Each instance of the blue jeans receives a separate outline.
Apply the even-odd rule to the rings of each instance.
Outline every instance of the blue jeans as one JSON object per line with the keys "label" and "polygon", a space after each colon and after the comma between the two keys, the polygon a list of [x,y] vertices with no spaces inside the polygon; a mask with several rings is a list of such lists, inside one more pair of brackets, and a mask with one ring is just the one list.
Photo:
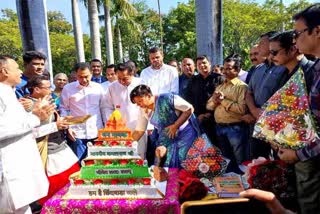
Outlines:
{"label": "blue jeans", "polygon": [[243,162],[247,160],[248,153],[247,150],[248,149],[247,142],[247,135],[248,133],[246,124],[224,125],[217,124],[216,127],[217,140],[219,141],[223,155],[231,160],[230,166],[234,169],[230,169],[233,170],[237,171],[238,167],[236,166],[239,165]]}
{"label": "blue jeans", "polygon": [[94,140],[97,138],[89,139],[82,139],[76,138],[76,141],[72,142],[71,140],[67,138],[67,143],[68,145],[78,158],[79,160],[80,165],[81,163],[81,162],[87,155],[87,143],[90,142],[94,143]]}

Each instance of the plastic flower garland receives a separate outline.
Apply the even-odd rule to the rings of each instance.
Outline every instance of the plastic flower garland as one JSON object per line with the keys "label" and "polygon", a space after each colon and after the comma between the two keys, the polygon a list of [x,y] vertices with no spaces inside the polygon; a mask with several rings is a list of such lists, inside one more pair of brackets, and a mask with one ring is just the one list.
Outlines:
{"label": "plastic flower garland", "polygon": [[206,178],[211,179],[216,176],[223,174],[227,166],[227,162],[222,155],[220,150],[216,147],[212,146],[209,142],[209,140],[206,135],[202,135],[202,136],[197,138],[187,153],[186,160],[181,163],[182,167],[186,170],[194,175],[199,178]]}
{"label": "plastic flower garland", "polygon": [[298,70],[283,87],[279,90],[266,102],[262,108],[263,112],[259,118],[255,126],[253,136],[266,141],[277,146],[284,148],[298,149],[315,140],[317,136],[314,122],[309,107],[308,99],[303,71]]}

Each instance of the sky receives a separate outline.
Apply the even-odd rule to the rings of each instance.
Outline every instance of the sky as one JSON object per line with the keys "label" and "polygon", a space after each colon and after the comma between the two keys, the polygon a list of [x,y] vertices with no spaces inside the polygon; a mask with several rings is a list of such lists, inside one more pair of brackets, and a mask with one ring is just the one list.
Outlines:
{"label": "sky", "polygon": [[[68,22],[72,23],[71,6],[71,1],[69,0],[46,0],[47,4],[46,4],[48,12],[49,11],[61,11],[64,15],[65,17]],[[161,13],[168,13],[172,8],[176,8],[179,2],[182,3],[186,3],[190,0],[160,0],[160,9]],[[86,9],[82,3],[78,1],[79,3],[79,11],[80,9],[82,28],[83,32],[89,34],[89,27],[87,10]],[[16,12],[16,0],[0,0],[0,10],[3,9],[8,8],[12,9]],[[158,11],[158,7],[157,0],[145,0],[146,4],[151,8],[157,11]],[[101,25],[103,24],[102,22]]]}
{"label": "sky", "polygon": [[[71,23],[72,23],[71,8],[71,1],[69,0],[46,0],[47,4],[47,10],[50,11],[61,11],[64,15],[67,21]],[[172,8],[176,8],[179,2],[182,3],[186,3],[190,0],[160,0],[160,9],[161,13],[163,13],[167,14]],[[89,30],[88,17],[87,11],[84,6],[80,1],[79,4],[79,8],[81,16],[82,28],[83,32],[89,34]],[[0,0],[0,10],[3,9],[8,8],[12,9],[16,12],[16,0]],[[145,0],[146,4],[151,8],[152,8],[157,11],[158,7],[157,0]],[[285,4],[289,4],[293,2],[295,0],[283,0],[284,5]],[[266,0],[254,0],[259,3],[262,3]],[[320,0],[309,0],[309,2],[315,2]]]}

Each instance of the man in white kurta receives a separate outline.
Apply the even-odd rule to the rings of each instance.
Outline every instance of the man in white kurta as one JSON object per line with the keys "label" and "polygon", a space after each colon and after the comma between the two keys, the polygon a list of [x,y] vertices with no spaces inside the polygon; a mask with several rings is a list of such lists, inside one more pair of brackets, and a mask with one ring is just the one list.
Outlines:
{"label": "man in white kurta", "polygon": [[[179,78],[177,69],[172,66],[163,63],[163,54],[160,48],[154,47],[149,50],[149,58],[151,65],[148,67],[142,70],[140,76],[142,84],[144,84],[150,87],[153,95],[158,95],[163,93],[167,93],[171,92],[175,94],[179,94]],[[149,163],[152,164],[154,157],[155,146],[157,139],[157,132],[153,130],[154,128],[150,123],[147,128],[148,132],[148,140],[147,157]]]}
{"label": "man in white kurta", "polygon": [[163,63],[163,54],[160,49],[155,47],[149,50],[149,58],[151,65],[141,71],[140,77],[142,81],[142,83],[150,87],[153,94],[157,95],[170,92],[177,94],[179,93],[179,80],[178,73],[177,69],[172,66]]}
{"label": "man in white kurta", "polygon": [[[107,105],[107,119],[116,108],[121,112],[122,117],[126,123],[127,127],[131,129],[132,131],[135,130],[140,111],[138,106],[134,104],[130,101],[130,94],[133,89],[137,86],[141,84],[141,79],[134,77],[134,73],[131,68],[123,64],[118,64],[116,67],[116,73],[118,77],[118,80],[112,83],[108,88],[106,93]],[[144,160],[146,149],[146,134],[139,140],[138,149],[138,153]]]}
{"label": "man in white kurta", "polygon": [[35,106],[33,113],[27,113],[16,98],[13,87],[21,81],[20,78],[22,73],[17,64],[13,59],[6,57],[0,56],[0,133],[0,213],[31,213],[29,204],[47,195],[48,187],[48,181],[43,168],[39,152],[34,138],[32,132],[33,127],[40,125],[39,115],[42,120],[47,119],[53,110],[48,108],[40,114],[40,109]]}

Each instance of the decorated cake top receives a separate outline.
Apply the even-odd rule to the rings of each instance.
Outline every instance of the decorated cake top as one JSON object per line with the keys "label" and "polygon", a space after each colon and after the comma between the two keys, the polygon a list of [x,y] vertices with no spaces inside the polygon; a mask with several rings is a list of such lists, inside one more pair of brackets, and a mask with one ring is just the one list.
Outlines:
{"label": "decorated cake top", "polygon": [[131,130],[130,129],[126,127],[126,123],[125,123],[119,110],[118,111],[119,107],[118,105],[117,107],[110,116],[107,122],[106,121],[106,126],[102,129],[98,130],[98,140],[101,141],[106,140],[104,141],[117,140],[132,140],[131,134]]}
{"label": "decorated cake top", "polygon": [[116,131],[123,130],[128,130],[125,123],[122,118],[121,112],[120,112],[117,107],[110,116],[106,124],[105,130],[118,130]]}

